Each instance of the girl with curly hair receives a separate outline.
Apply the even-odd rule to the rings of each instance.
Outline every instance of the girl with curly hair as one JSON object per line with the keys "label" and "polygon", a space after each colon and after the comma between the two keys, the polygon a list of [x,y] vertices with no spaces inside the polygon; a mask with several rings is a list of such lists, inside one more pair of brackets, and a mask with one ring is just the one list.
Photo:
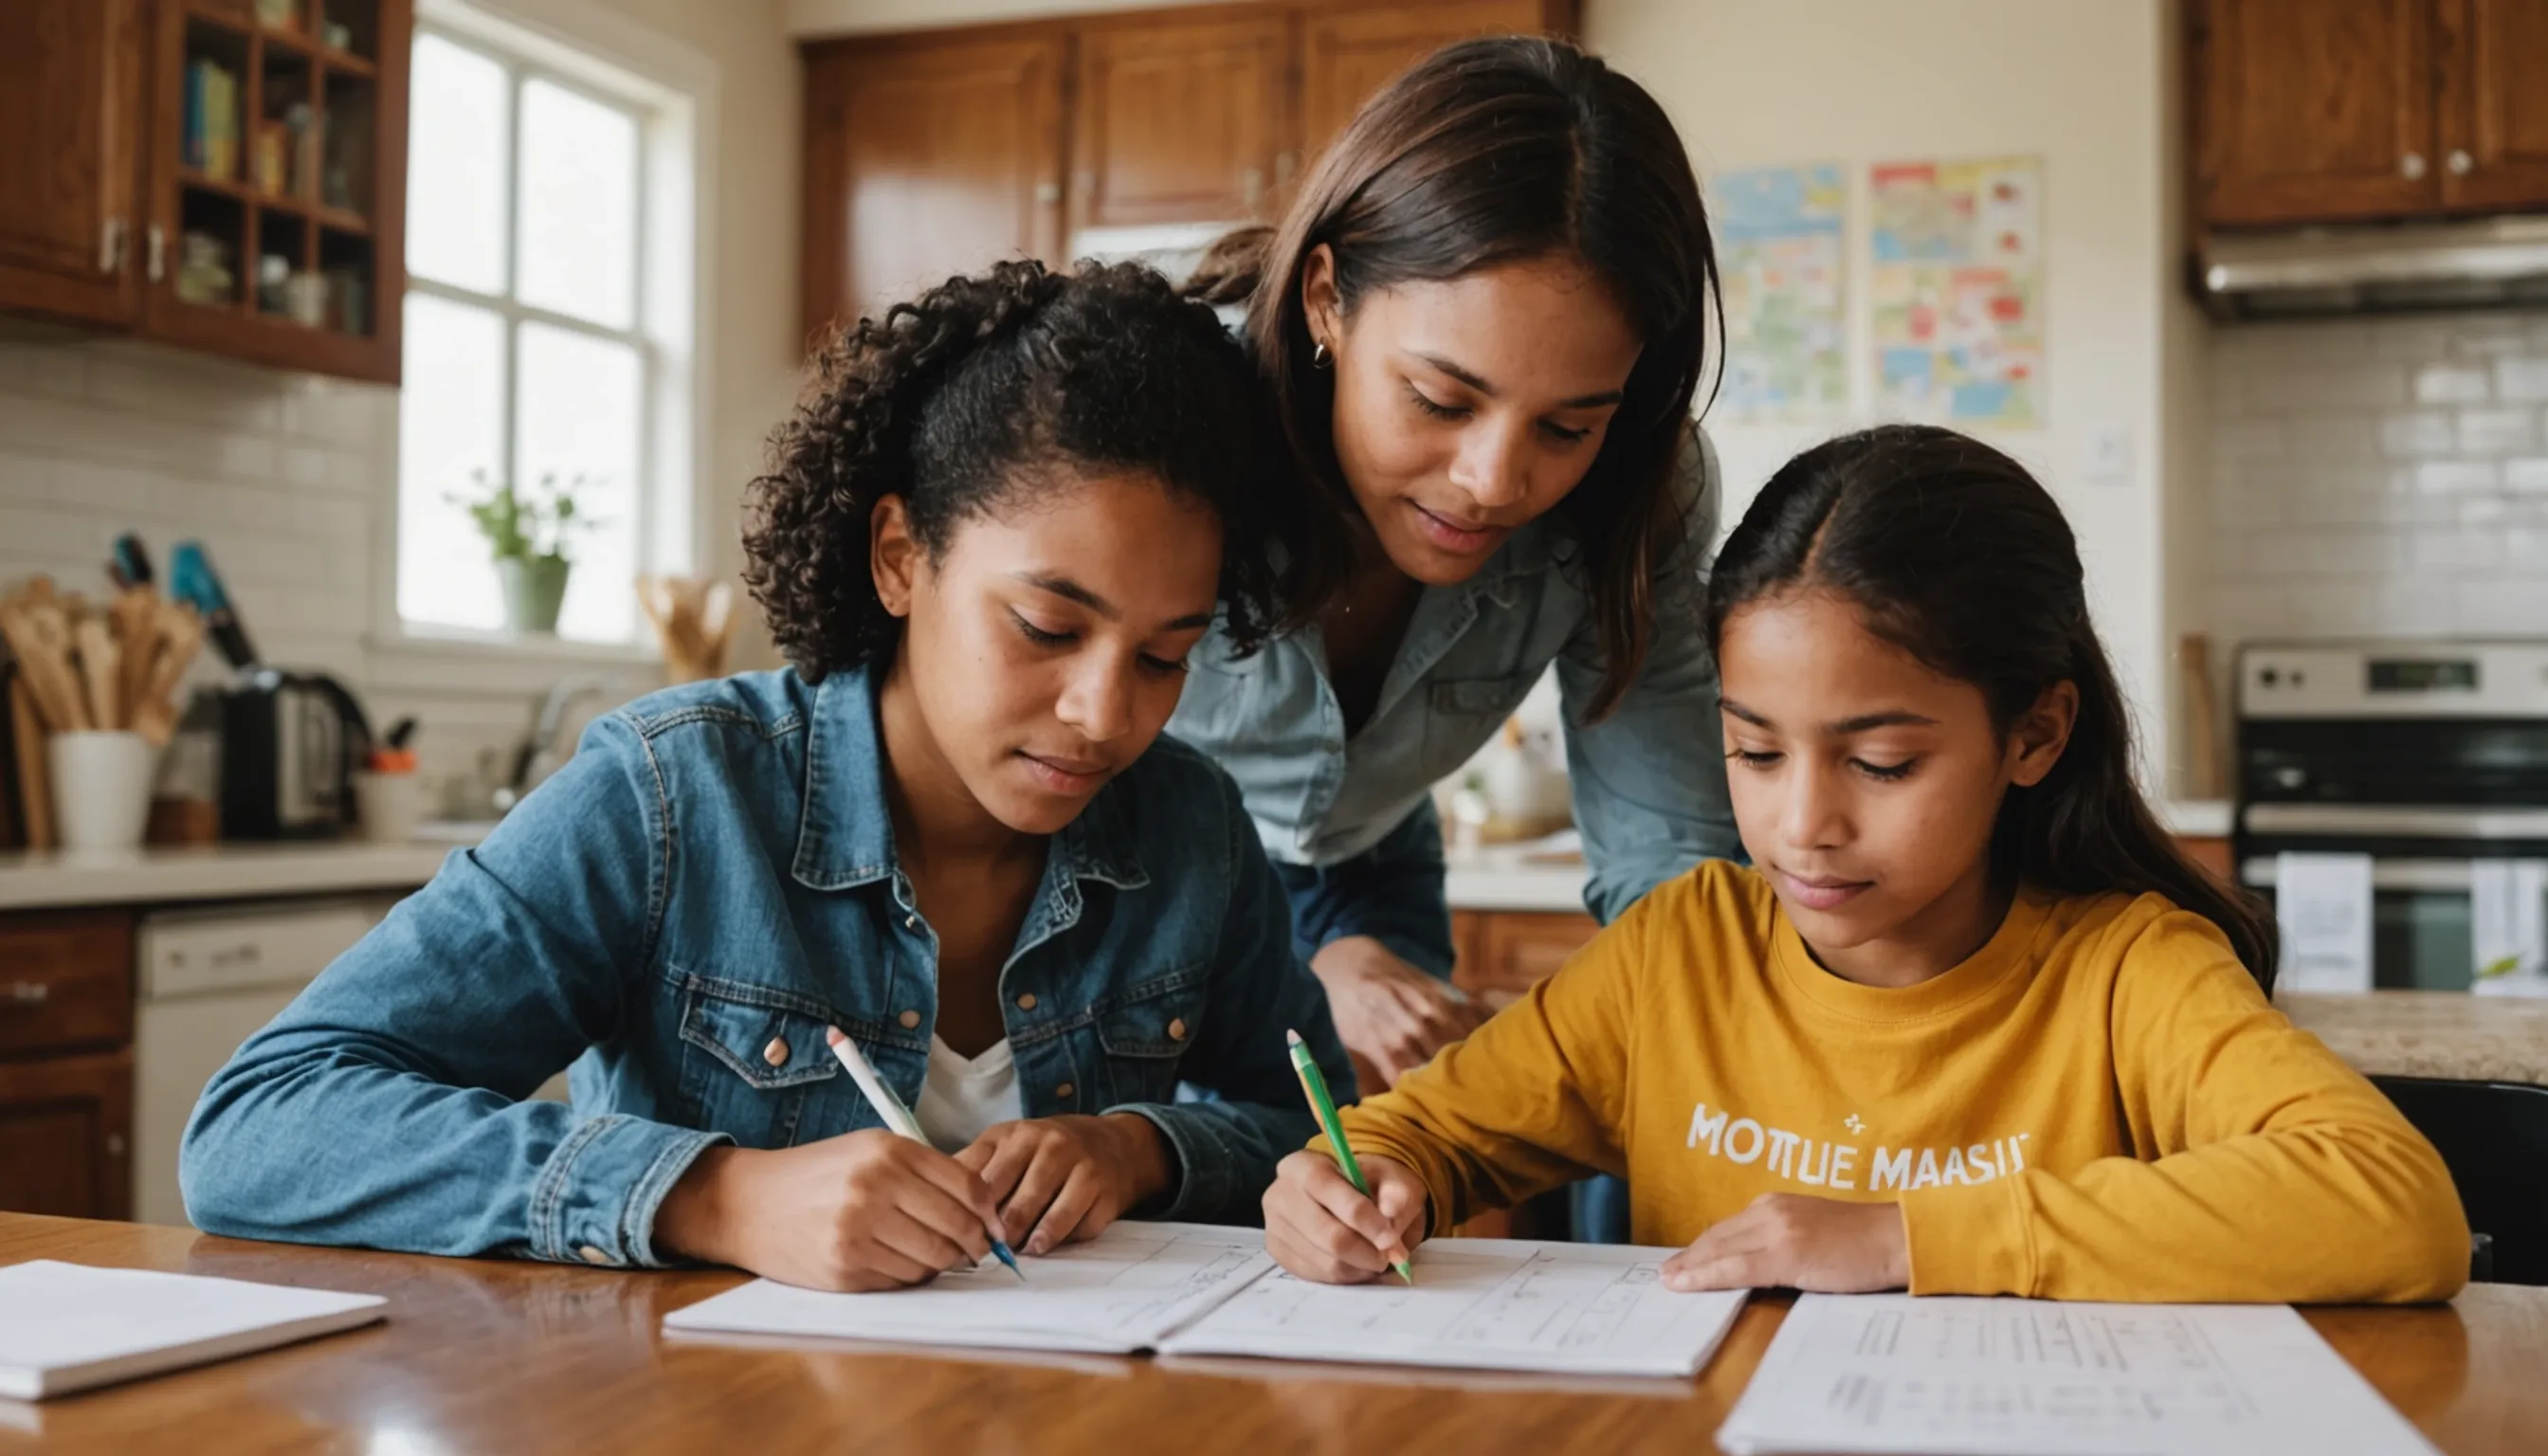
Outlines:
{"label": "girl with curly hair", "polygon": [[[939,287],[839,337],[755,487],[747,577],[794,667],[658,692],[594,724],[573,762],[320,977],[207,1087],[182,1149],[188,1212],[206,1229],[251,1236],[642,1266],[704,1259],[822,1289],[908,1285],[986,1253],[992,1229],[1032,1255],[1130,1216],[1250,1222],[1277,1158],[1309,1138],[1283,1036],[1297,1028],[1333,1078],[1349,1072],[1319,986],[1293,954],[1285,897],[1227,774],[1161,733],[1208,628],[1245,647],[1283,620],[1297,523],[1266,516],[1262,410],[1247,362],[1211,312],[1138,266],[1090,268],[1067,277],[1016,262]],[[886,1133],[826,1046],[833,1027],[853,1038],[930,1137],[928,1146]],[[529,1097],[571,1061],[574,1108]],[[1180,1081],[1219,1095],[1177,1103]]]}

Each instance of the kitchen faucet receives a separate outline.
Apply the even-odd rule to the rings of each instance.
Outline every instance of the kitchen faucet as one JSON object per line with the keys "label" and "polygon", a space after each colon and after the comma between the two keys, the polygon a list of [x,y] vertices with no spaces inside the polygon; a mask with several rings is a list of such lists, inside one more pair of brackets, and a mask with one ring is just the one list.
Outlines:
{"label": "kitchen faucet", "polygon": [[575,673],[560,678],[545,695],[531,735],[519,748],[510,783],[495,792],[496,807],[507,810],[565,764],[575,751],[571,745],[562,750],[555,743],[569,707],[576,701],[589,695],[617,694],[623,685],[616,674]]}

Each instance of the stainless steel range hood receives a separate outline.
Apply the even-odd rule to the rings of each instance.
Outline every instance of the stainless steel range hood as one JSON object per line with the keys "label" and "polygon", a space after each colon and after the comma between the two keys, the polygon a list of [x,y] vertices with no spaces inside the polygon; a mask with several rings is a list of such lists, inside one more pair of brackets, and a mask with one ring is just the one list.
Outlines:
{"label": "stainless steel range hood", "polygon": [[2234,318],[2548,303],[2548,215],[2211,234],[2194,263],[2197,294],[2216,317]]}

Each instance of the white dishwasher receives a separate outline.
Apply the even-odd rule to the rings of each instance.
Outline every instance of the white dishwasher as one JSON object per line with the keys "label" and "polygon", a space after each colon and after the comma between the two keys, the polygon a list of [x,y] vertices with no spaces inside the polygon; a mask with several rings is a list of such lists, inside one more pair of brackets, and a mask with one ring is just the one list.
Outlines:
{"label": "white dishwasher", "polygon": [[187,1221],[178,1182],[178,1151],[185,1125],[204,1087],[245,1040],[264,1027],[320,971],[381,920],[397,896],[259,903],[151,913],[142,918],[139,936],[136,1046],[135,1218],[145,1224],[184,1225]]}

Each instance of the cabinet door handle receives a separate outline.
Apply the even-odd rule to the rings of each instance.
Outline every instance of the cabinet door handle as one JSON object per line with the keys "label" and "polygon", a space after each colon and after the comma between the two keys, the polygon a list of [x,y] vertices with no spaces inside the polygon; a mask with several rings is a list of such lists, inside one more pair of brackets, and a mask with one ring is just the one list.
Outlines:
{"label": "cabinet door handle", "polygon": [[50,988],[49,983],[21,981],[12,983],[9,987],[8,1004],[25,1007],[41,1006],[48,1000]]}
{"label": "cabinet door handle", "polygon": [[2426,158],[2419,152],[2409,152],[2401,158],[2400,169],[2403,176],[2410,180],[2421,179],[2427,169]]}
{"label": "cabinet door handle", "polygon": [[1277,153],[1275,160],[1275,178],[1277,185],[1288,185],[1294,177],[1298,163],[1298,153],[1290,148]]}
{"label": "cabinet door handle", "polygon": [[146,270],[149,281],[156,283],[162,279],[164,271],[164,229],[159,224],[152,224],[146,231]]}
{"label": "cabinet door handle", "polygon": [[2446,156],[2446,167],[2452,176],[2466,176],[2473,168],[2474,162],[2469,152],[2464,149],[2454,148]]}
{"label": "cabinet door handle", "polygon": [[1241,186],[1242,198],[1245,209],[1251,213],[1256,209],[1264,191],[1264,170],[1256,167],[1247,167],[1241,173]]}
{"label": "cabinet door handle", "polygon": [[1045,181],[1037,184],[1034,195],[1037,203],[1041,205],[1047,205],[1057,203],[1061,200],[1062,190],[1059,183],[1051,181]]}
{"label": "cabinet door handle", "polygon": [[105,220],[101,233],[99,259],[99,272],[109,274],[120,272],[124,264],[127,228],[126,220],[120,217],[112,217]]}

